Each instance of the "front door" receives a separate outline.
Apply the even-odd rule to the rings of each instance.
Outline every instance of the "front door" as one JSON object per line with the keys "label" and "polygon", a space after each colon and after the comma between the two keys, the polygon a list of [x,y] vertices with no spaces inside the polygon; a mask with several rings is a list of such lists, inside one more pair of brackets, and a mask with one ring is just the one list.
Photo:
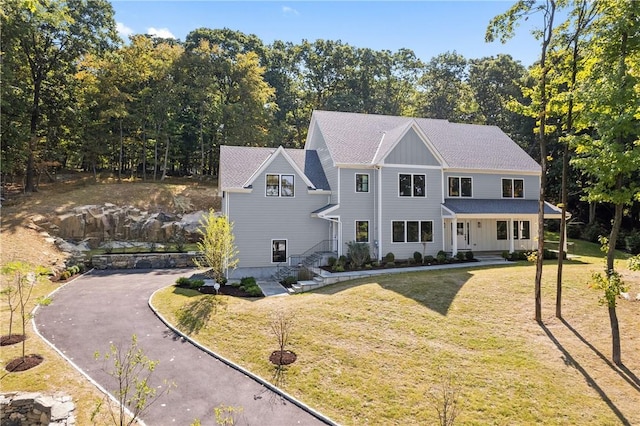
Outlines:
{"label": "front door", "polygon": [[457,233],[456,231],[457,239],[457,246],[458,250],[467,250],[471,247],[470,240],[470,222],[466,221],[458,221],[457,224]]}
{"label": "front door", "polygon": [[339,223],[336,221],[332,221],[331,224],[332,245],[332,251],[337,252],[338,252],[338,248],[339,244],[338,245],[339,229]]}

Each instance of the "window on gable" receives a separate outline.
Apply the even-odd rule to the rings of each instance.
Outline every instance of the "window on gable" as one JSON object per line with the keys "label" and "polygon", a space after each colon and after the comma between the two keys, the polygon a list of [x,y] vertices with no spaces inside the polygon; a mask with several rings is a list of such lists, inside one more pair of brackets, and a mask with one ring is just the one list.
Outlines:
{"label": "window on gable", "polygon": [[369,221],[356,221],[356,236],[355,241],[358,242],[362,242],[366,243],[369,242]]}
{"label": "window on gable", "polygon": [[502,179],[502,198],[524,198],[524,179]]}
{"label": "window on gable", "polygon": [[272,240],[272,262],[277,263],[286,262],[287,258],[287,240]]}
{"label": "window on gable", "polygon": [[392,242],[396,243],[411,242],[433,242],[433,221],[392,221]]}
{"label": "window on gable", "polygon": [[290,175],[266,174],[266,196],[281,197],[294,197],[294,176]]}
{"label": "window on gable", "polygon": [[366,193],[369,192],[369,175],[367,174],[356,174],[356,192]]}
{"label": "window on gable", "polygon": [[471,178],[467,177],[449,177],[449,184],[448,197],[472,197],[472,182]]}
{"label": "window on gable", "polygon": [[426,176],[423,174],[399,174],[399,196],[404,197],[426,197]]}
{"label": "window on gable", "polygon": [[507,240],[508,238],[508,226],[507,221],[497,221],[497,240]]}

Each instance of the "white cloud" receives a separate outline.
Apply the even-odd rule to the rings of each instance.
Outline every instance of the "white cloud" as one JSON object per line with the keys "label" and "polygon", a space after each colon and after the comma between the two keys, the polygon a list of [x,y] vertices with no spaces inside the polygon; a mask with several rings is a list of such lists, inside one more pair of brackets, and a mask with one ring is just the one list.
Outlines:
{"label": "white cloud", "polygon": [[120,22],[116,22],[116,29],[118,33],[123,39],[127,39],[129,35],[133,34],[134,30],[128,27],[124,24]]}
{"label": "white cloud", "polygon": [[154,37],[175,39],[176,37],[171,32],[168,28],[161,28],[157,29],[153,27],[151,27],[147,29],[147,34],[148,34]]}
{"label": "white cloud", "polygon": [[287,6],[283,6],[282,8],[282,12],[285,14],[288,14],[299,15],[299,13],[297,10]]}

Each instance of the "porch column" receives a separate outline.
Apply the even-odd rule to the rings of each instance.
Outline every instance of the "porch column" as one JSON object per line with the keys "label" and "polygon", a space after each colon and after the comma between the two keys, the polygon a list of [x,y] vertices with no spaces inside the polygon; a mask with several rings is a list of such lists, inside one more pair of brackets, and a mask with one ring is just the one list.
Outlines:
{"label": "porch column", "polygon": [[510,249],[510,253],[515,251],[514,248],[514,237],[513,239],[514,233],[514,223],[513,219],[509,219],[508,226],[509,243]]}
{"label": "porch column", "polygon": [[457,242],[457,219],[455,216],[452,221],[452,227],[451,231],[452,237],[452,256],[456,255],[458,251]]}

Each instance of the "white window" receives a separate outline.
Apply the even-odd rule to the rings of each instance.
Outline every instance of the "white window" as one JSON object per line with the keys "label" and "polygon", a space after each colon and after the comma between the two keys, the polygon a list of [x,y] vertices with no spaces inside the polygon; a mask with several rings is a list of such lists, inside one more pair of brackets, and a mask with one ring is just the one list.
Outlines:
{"label": "white window", "polygon": [[355,175],[356,181],[356,186],[355,191],[358,193],[368,193],[369,191],[369,175],[367,174],[357,174]]}
{"label": "white window", "polygon": [[513,221],[513,238],[516,239],[526,240],[530,239],[530,221]]}
{"label": "white window", "polygon": [[294,175],[278,174],[266,174],[266,196],[281,197],[294,197]]}
{"label": "white window", "polygon": [[423,174],[399,174],[399,196],[404,197],[426,197],[426,176]]}
{"label": "white window", "polygon": [[392,221],[392,242],[396,243],[413,242],[433,242],[433,221]]}
{"label": "white window", "polygon": [[469,177],[448,177],[448,197],[472,197],[472,179]]}
{"label": "white window", "polygon": [[355,241],[360,242],[369,243],[369,221],[356,221],[355,224],[356,229],[355,230]]}
{"label": "white window", "polygon": [[524,198],[524,179],[520,179],[502,178],[502,198]]}
{"label": "white window", "polygon": [[287,261],[287,240],[272,240],[272,263],[281,263]]}

